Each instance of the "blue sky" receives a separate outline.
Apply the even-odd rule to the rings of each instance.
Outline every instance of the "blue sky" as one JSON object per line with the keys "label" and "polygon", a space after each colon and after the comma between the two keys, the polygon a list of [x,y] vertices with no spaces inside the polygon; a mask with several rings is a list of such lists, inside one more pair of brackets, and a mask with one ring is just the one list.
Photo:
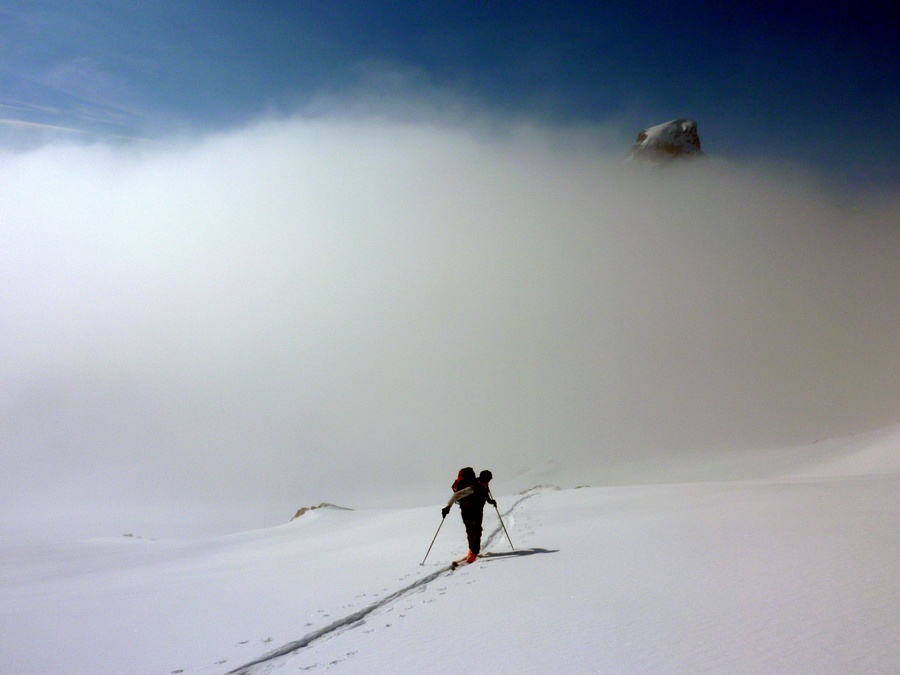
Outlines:
{"label": "blue sky", "polygon": [[0,10],[0,109],[6,142],[19,142],[47,124],[106,137],[158,138],[169,133],[239,126],[264,115],[301,112],[325,95],[342,101],[361,91],[455,102],[502,120],[528,119],[555,125],[610,124],[618,128],[623,154],[641,128],[677,117],[696,118],[707,152],[732,158],[761,157],[791,161],[855,183],[892,184],[900,174],[900,58],[895,44],[900,25],[900,10],[889,2],[859,2],[836,8],[827,3],[711,3],[406,2],[379,0],[328,2],[171,2],[112,2],[52,0],[45,2],[6,2]]}

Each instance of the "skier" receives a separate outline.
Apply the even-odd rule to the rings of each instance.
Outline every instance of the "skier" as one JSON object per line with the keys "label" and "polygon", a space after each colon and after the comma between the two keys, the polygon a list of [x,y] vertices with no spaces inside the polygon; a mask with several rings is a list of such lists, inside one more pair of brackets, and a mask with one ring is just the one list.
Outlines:
{"label": "skier", "polygon": [[466,529],[469,549],[466,559],[467,564],[473,562],[477,557],[480,551],[482,530],[483,509],[486,502],[496,507],[497,503],[491,497],[488,486],[493,474],[488,470],[483,470],[476,479],[474,472],[471,468],[467,467],[459,472],[459,476],[453,485],[454,493],[448,503],[442,510],[442,517],[446,517],[454,503],[459,502],[461,516]]}

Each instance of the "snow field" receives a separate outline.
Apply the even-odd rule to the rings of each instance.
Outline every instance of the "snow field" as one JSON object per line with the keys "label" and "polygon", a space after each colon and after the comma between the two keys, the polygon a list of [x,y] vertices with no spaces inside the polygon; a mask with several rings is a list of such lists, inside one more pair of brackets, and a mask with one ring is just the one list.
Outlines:
{"label": "snow field", "polygon": [[223,537],[181,542],[119,537],[39,549],[4,545],[0,568],[0,673],[258,673],[475,673],[896,673],[900,658],[900,534],[900,427],[848,441],[822,443],[815,449],[760,452],[756,458],[778,457],[791,472],[733,481],[726,470],[714,481],[569,489],[537,488],[518,495],[495,492],[516,550],[511,552],[492,508],[485,509],[485,558],[451,573],[446,565],[466,551],[464,531],[456,508],[446,519],[425,565],[419,565],[440,521],[440,505],[410,509],[345,511],[321,508],[283,526]]}
{"label": "snow field", "polygon": [[[895,580],[900,543],[888,526],[897,519],[897,476],[843,481],[701,484],[549,491],[521,505],[522,514],[509,519],[520,549],[540,545],[547,553],[484,559],[434,582],[400,608],[394,620],[385,614],[363,641],[349,631],[259,672],[290,672],[327,667],[334,673],[389,672],[454,673],[464,658],[471,672],[565,673],[884,673],[897,672],[900,594]],[[504,551],[499,539],[493,549]]]}

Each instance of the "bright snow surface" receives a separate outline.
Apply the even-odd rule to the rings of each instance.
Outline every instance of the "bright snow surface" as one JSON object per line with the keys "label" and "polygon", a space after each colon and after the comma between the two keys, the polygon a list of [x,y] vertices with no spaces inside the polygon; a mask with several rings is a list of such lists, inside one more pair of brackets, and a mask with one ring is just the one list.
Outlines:
{"label": "bright snow surface", "polygon": [[896,673],[900,659],[900,426],[872,434],[798,449],[763,451],[697,467],[697,480],[678,482],[589,487],[536,486],[521,492],[494,489],[515,550],[511,550],[492,508],[485,509],[485,558],[451,573],[447,563],[465,553],[464,533],[456,507],[444,523],[425,565],[419,565],[439,523],[443,490],[436,488],[434,505],[412,509],[346,511],[322,508],[280,527],[202,540],[166,541],[122,537],[37,548],[4,541],[0,565],[0,673],[287,673],[317,671],[348,673]]}

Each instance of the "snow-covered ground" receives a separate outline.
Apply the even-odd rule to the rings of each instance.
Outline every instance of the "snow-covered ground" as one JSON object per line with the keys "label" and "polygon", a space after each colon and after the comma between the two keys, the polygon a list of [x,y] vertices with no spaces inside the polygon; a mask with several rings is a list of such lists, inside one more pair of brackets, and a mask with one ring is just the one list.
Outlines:
{"label": "snow-covered ground", "polygon": [[[470,566],[450,572],[448,562],[466,551],[457,509],[445,521],[425,565],[419,565],[441,519],[439,508],[449,486],[435,487],[434,504],[411,509],[359,510],[317,509],[286,525],[206,540],[156,541],[132,536],[41,546],[5,541],[0,546],[0,673],[900,673],[900,427],[805,447],[696,459],[671,469],[673,481],[665,482],[665,464],[632,468],[633,484],[603,485],[603,473],[555,476],[559,485],[516,490],[498,479],[495,494],[516,551],[499,528],[496,511],[486,510],[485,549],[488,555]],[[552,467],[535,472],[554,483]]]}

